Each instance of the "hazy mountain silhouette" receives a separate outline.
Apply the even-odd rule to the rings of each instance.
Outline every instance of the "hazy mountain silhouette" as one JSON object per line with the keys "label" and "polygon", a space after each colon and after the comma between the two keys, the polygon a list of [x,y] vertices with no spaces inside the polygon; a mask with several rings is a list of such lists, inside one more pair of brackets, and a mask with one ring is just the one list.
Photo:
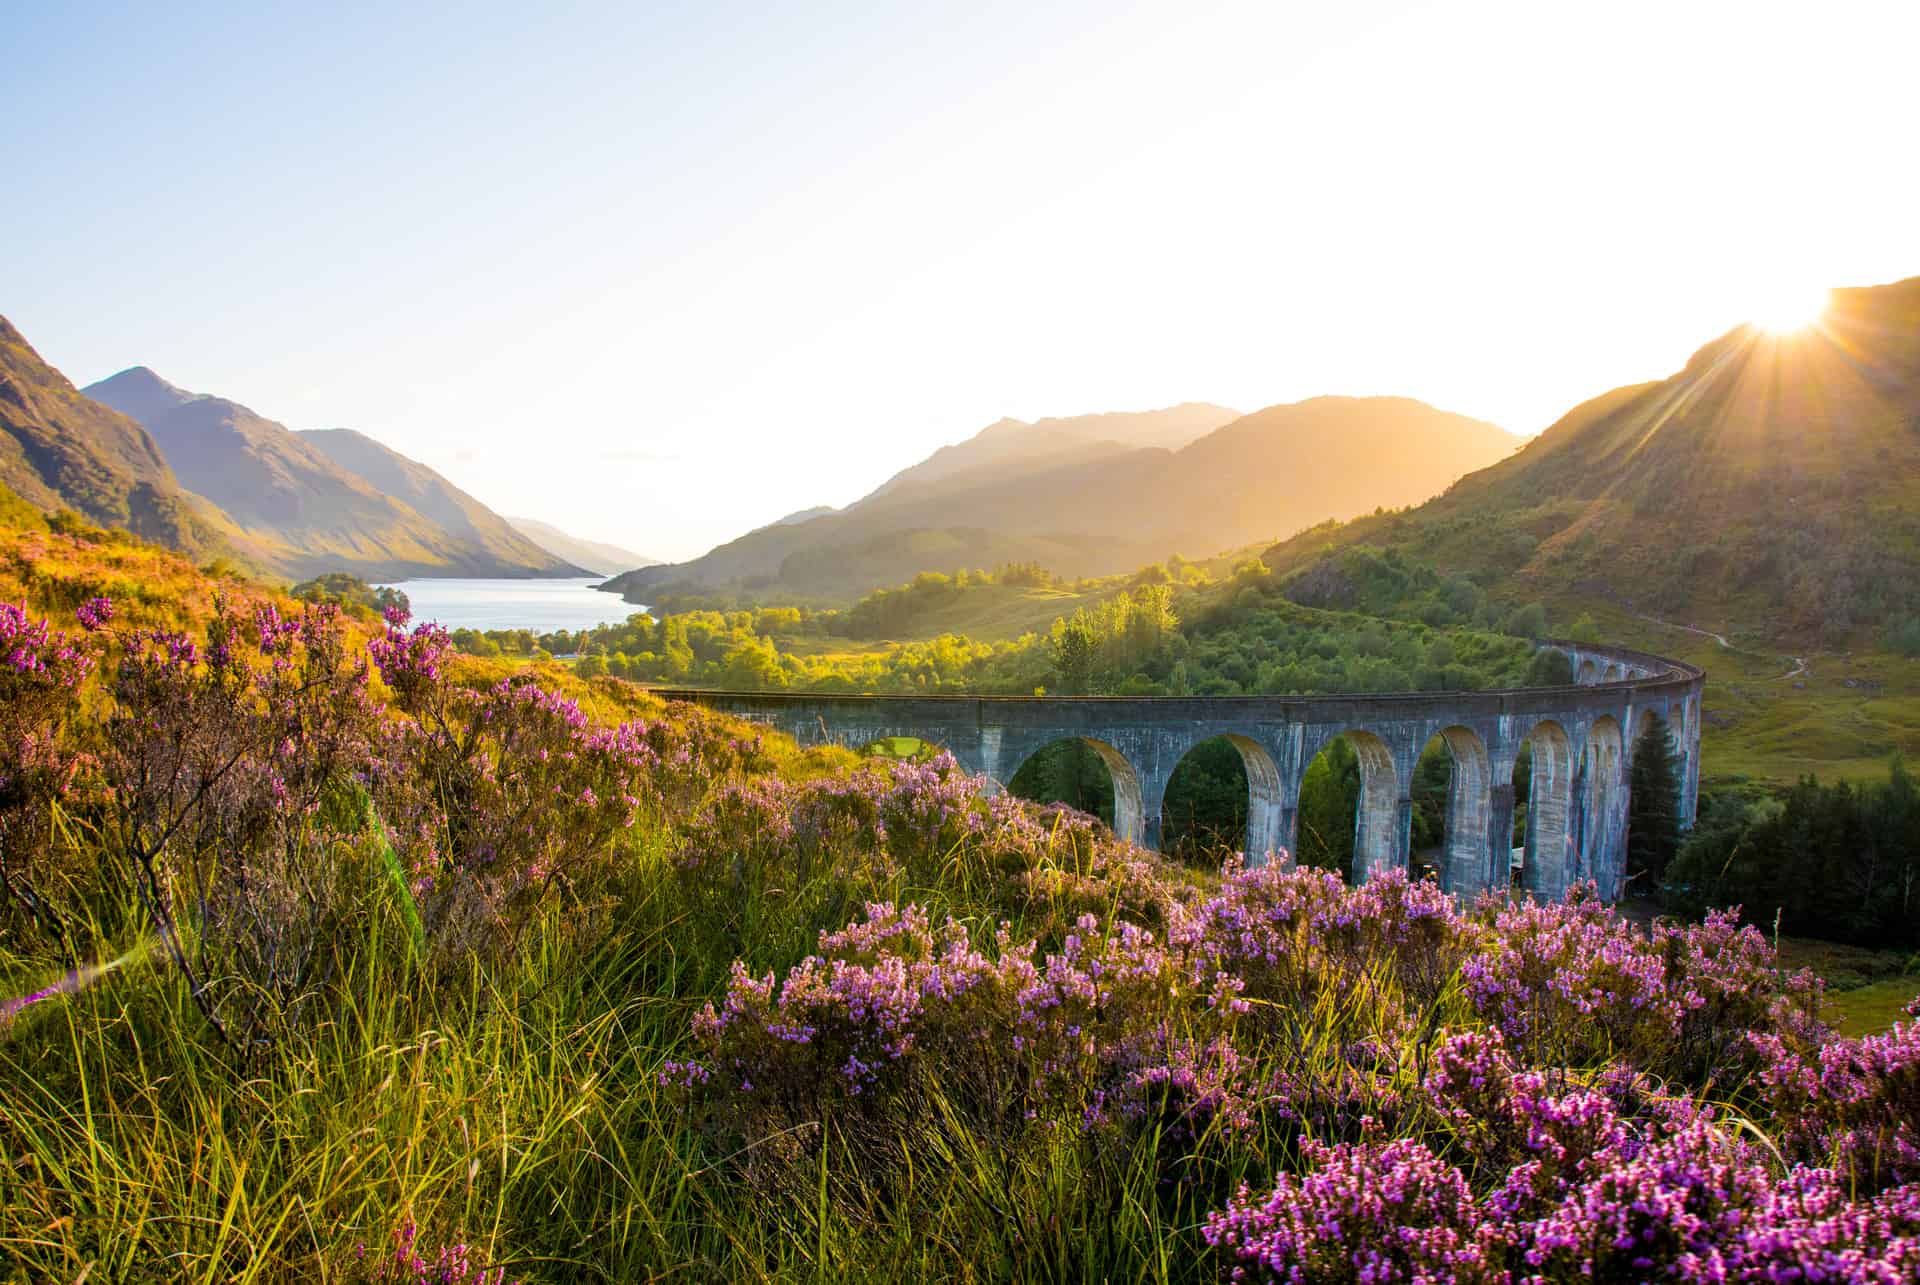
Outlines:
{"label": "hazy mountain silhouette", "polygon": [[547,523],[528,518],[508,517],[507,521],[524,536],[554,555],[597,575],[612,575],[621,571],[659,564],[659,559],[649,557],[613,544],[574,537]]}
{"label": "hazy mountain silhouette", "polygon": [[764,524],[754,530],[767,530],[777,527],[794,525],[839,512],[841,511],[832,505],[817,505],[789,513],[769,523]]}
{"label": "hazy mountain silhouette", "polygon": [[9,321],[0,316],[0,482],[43,513],[68,508],[96,523],[126,530],[196,556],[222,546],[219,518],[186,494],[154,439],[136,420],[85,397],[59,372],[47,364]]}
{"label": "hazy mountain silhouette", "polygon": [[1826,320],[1811,330],[1782,336],[1742,326],[1705,345],[1672,378],[1613,390],[1576,407],[1512,458],[1463,478],[1440,497],[1409,513],[1367,519],[1282,544],[1268,554],[1275,568],[1306,566],[1331,546],[1361,543],[1395,546],[1440,568],[1543,597],[1568,590],[1709,626],[1844,636],[1852,628],[1920,612],[1920,277],[1887,286],[1835,290]]}
{"label": "hazy mountain silhouette", "polygon": [[158,444],[182,485],[216,504],[242,531],[250,554],[267,566],[295,579],[341,569],[375,580],[418,576],[510,576],[580,574],[579,569],[541,549],[431,470],[347,429],[299,434],[228,399],[184,392],[145,367],[134,367],[85,388],[87,396],[139,420]]}
{"label": "hazy mountain silhouette", "polygon": [[[1441,411],[1408,398],[1327,398],[1265,409],[1206,432],[1205,422],[1231,412],[1195,404],[1136,416],[1091,416],[1022,426],[1006,421],[901,473],[848,509],[791,525],[761,528],[691,561],[627,573],[608,586],[638,601],[665,586],[742,589],[768,595],[845,596],[928,571],[1034,559],[1065,575],[1122,571],[1173,552],[1206,555],[1336,518],[1428,498],[1461,474],[1509,454],[1518,440],[1491,424]],[[1135,440],[1149,431],[1189,437],[1181,448],[1133,447],[1097,435],[1103,425],[1119,428]],[[1022,427],[1041,430],[1034,443],[1016,445]]]}
{"label": "hazy mountain silhouette", "polygon": [[1240,417],[1240,412],[1204,403],[1187,403],[1162,410],[1142,412],[1116,412],[1025,421],[1004,417],[963,442],[938,449],[925,460],[899,472],[850,509],[915,488],[927,487],[964,477],[979,485],[1016,473],[1145,448],[1178,449]]}

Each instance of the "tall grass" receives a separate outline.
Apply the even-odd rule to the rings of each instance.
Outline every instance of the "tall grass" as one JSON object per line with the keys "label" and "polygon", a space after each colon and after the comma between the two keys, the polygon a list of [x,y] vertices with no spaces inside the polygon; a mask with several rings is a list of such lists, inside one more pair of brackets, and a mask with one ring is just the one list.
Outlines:
{"label": "tall grass", "polygon": [[[1807,1270],[1836,1245],[1859,1245],[1885,1281],[1920,1273],[1920,1025],[1823,1049],[1817,990],[1729,917],[1641,931],[1589,902],[1458,905],[1398,874],[1351,889],[1327,872],[1185,868],[1121,843],[1088,817],[984,795],[947,760],[846,773],[691,708],[605,728],[571,701],[515,677],[450,668],[444,633],[394,624],[370,641],[327,613],[215,603],[203,643],[164,629],[104,630],[108,606],[85,598],[81,638],[0,609],[0,1241],[0,1274],[17,1280],[458,1282],[577,1281],[1203,1280],[1268,1253],[1318,1258],[1313,1279],[1352,1280],[1369,1260],[1433,1281],[1436,1245],[1489,1280],[1648,1275],[1605,1228],[1644,1222],[1663,1259]],[[1454,1201],[1373,1199],[1376,1169],[1385,1192],[1444,1185]]]}
{"label": "tall grass", "polygon": [[[361,1281],[381,1265],[395,1227],[416,1222],[424,1244],[471,1242],[522,1280],[604,1280],[1195,1279],[1201,1272],[1200,1219],[1240,1180],[1264,1171],[1259,1145],[1230,1167],[1170,1184],[1156,1136],[1125,1148],[1065,1130],[1038,1133],[1007,1149],[970,1129],[966,1106],[934,1091],[902,1125],[899,1163],[878,1174],[860,1166],[831,1118],[798,1124],[809,1186],[741,1184],[738,1149],[720,1151],[658,1080],[662,1062],[686,1054],[691,1014],[725,987],[727,957],[697,948],[744,934],[767,965],[790,963],[827,900],[825,883],[707,912],[678,892],[659,827],[646,829],[629,848],[617,927],[578,952],[577,911],[559,907],[507,968],[430,977],[406,948],[407,922],[370,861],[364,871],[364,940],[347,946],[352,963],[328,1016],[260,1057],[240,1057],[211,1037],[181,978],[158,950],[87,989],[30,1006],[0,1031],[0,1260],[21,1280]],[[9,953],[0,966],[15,991],[29,990],[54,964]],[[937,895],[955,913],[979,908],[962,880],[945,889],[896,889]],[[107,951],[104,923],[138,924],[139,906],[129,903],[87,926]]]}

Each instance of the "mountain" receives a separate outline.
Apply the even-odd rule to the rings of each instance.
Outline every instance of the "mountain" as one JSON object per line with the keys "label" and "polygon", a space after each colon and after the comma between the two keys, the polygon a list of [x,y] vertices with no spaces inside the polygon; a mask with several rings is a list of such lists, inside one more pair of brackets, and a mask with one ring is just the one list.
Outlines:
{"label": "mountain", "polygon": [[47,364],[9,321],[0,316],[0,482],[42,513],[68,507],[98,524],[120,528],[194,556],[215,550],[223,545],[218,519],[186,494],[153,437],[135,420],[83,396],[63,375]]}
{"label": "mountain", "polygon": [[1186,403],[1171,408],[1144,412],[1115,412],[1025,421],[1004,417],[963,442],[938,449],[925,460],[896,474],[852,508],[910,488],[925,487],[963,476],[976,483],[986,483],[1019,470],[1064,465],[1077,456],[1084,459],[1154,447],[1176,450],[1240,417],[1240,412],[1205,403]]}
{"label": "mountain", "polygon": [[426,465],[405,456],[353,429],[306,430],[298,434],[339,466],[366,481],[385,494],[401,500],[445,530],[517,566],[544,567],[556,561],[564,565],[541,574],[587,572],[587,567],[519,529],[518,524],[497,514]]}
{"label": "mountain", "polygon": [[524,536],[552,554],[598,575],[612,575],[624,570],[656,565],[660,561],[616,545],[573,537],[546,523],[528,518],[513,517],[506,520]]}
{"label": "mountain", "polygon": [[794,525],[839,512],[833,505],[817,505],[790,513],[758,529],[768,529],[774,527]]}
{"label": "mountain", "polygon": [[[605,586],[636,601],[650,601],[663,589],[729,590],[764,597],[845,598],[917,573],[1032,560],[1068,576],[1124,571],[1175,552],[1203,555],[1255,542],[1326,520],[1424,500],[1462,474],[1508,455],[1518,440],[1493,425],[1440,411],[1411,399],[1326,397],[1267,409],[1206,431],[1202,425],[1228,411],[1196,404],[1133,417],[1092,416],[1014,427],[1004,422],[903,472],[844,511],[749,533],[691,562],[629,572]],[[1190,436],[1179,448],[1133,446],[1101,436],[1105,425],[1136,441],[1150,431]]]}
{"label": "mountain", "polygon": [[181,391],[146,367],[134,367],[83,389],[90,398],[140,420],[183,485],[217,506],[238,526],[245,551],[267,568],[296,579],[342,570],[375,580],[430,576],[504,577],[581,574],[580,570],[535,545],[431,470],[347,429],[299,434],[231,400]]}
{"label": "mountain", "polygon": [[1920,616],[1920,277],[1885,286],[1834,290],[1824,321],[1806,331],[1781,335],[1742,326],[1706,344],[1670,379],[1619,388],[1578,406],[1511,458],[1460,480],[1439,498],[1409,513],[1363,519],[1336,531],[1312,532],[1269,551],[1268,564],[1281,571],[1310,565],[1332,548],[1363,543],[1393,548],[1450,574],[1467,574],[1514,597],[1591,596],[1707,629],[1840,641],[1860,629]]}

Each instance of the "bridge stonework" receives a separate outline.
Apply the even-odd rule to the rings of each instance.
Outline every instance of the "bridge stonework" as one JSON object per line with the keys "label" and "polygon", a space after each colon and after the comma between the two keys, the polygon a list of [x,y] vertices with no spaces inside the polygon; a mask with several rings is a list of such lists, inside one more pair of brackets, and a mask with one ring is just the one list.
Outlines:
{"label": "bridge stonework", "polygon": [[1604,897],[1618,899],[1624,886],[1631,749],[1651,712],[1670,724],[1680,767],[1682,825],[1690,826],[1696,816],[1703,671],[1681,663],[1623,649],[1549,640],[1541,646],[1567,653],[1577,681],[1568,686],[1496,691],[1323,696],[1129,697],[862,696],[685,689],[656,690],[663,699],[688,701],[774,728],[804,745],[829,743],[857,749],[889,737],[913,737],[949,750],[963,769],[1003,788],[1030,755],[1059,740],[1088,742],[1109,766],[1115,786],[1115,829],[1122,838],[1158,848],[1164,795],[1175,767],[1197,744],[1223,735],[1240,751],[1250,788],[1246,851],[1252,864],[1294,850],[1303,777],[1314,757],[1338,736],[1347,735],[1359,760],[1363,787],[1355,821],[1355,882],[1410,863],[1413,771],[1425,746],[1436,734],[1445,740],[1452,762],[1440,872],[1444,886],[1464,898],[1507,883],[1515,803],[1514,770],[1524,741],[1532,759],[1522,885],[1539,898],[1556,900],[1576,881],[1593,879]]}

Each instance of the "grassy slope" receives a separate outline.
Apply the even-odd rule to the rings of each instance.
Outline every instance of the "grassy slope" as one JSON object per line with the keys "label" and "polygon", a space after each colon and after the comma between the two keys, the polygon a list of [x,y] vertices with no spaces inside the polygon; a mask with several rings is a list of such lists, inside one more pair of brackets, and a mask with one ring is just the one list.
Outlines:
{"label": "grassy slope", "polygon": [[[914,899],[978,923],[1011,917],[1016,935],[1072,921],[1076,866],[1047,864],[1052,890],[1010,909],[998,874],[972,881],[964,864],[927,882],[903,872],[851,893],[826,870],[753,898],[688,902],[675,881],[678,837],[664,816],[628,831],[612,929],[593,923],[584,951],[570,944],[598,907],[561,907],[509,969],[465,980],[423,977],[396,946],[404,925],[394,903],[376,899],[366,916],[352,980],[306,1038],[244,1063],[215,1046],[152,942],[127,934],[97,939],[97,957],[121,961],[109,980],[0,1022],[0,1274],[31,1280],[364,1281],[389,1229],[417,1219],[423,1255],[459,1240],[483,1263],[510,1255],[517,1280],[1200,1279],[1212,1270],[1195,1233],[1204,1211],[1243,1177],[1258,1183],[1290,1159],[1285,1137],[1260,1137],[1186,1183],[1163,1172],[1180,1145],[1156,1132],[1134,1146],[1102,1147],[1073,1128],[1023,1131],[1005,1143],[960,1123],[959,1090],[936,1087],[896,1123],[906,1165],[876,1176],[856,1160],[858,1112],[804,1127],[802,1143],[820,1158],[798,1176],[756,1180],[754,1156],[714,1145],[659,1079],[662,1058],[687,1056],[689,1015],[726,984],[727,961],[740,954],[755,972],[791,966],[822,922],[843,923],[861,893]],[[210,582],[183,559],[137,543],[11,531],[0,542],[0,592],[71,622],[71,606],[98,591],[119,596],[123,622],[204,625],[216,593],[273,598],[272,591],[233,577]],[[577,684],[558,666],[539,666],[541,681],[581,693],[599,718],[662,708],[624,683]],[[60,976],[60,964],[0,941],[0,996],[25,994]],[[786,751],[780,774],[795,778],[842,766],[848,759]],[[98,837],[66,830],[63,860],[96,861]],[[467,682],[489,682],[511,666],[471,661],[459,671]],[[1307,1030],[1333,1025],[1353,1006],[1328,1001]],[[1365,980],[1370,996],[1394,986],[1391,969]],[[1457,994],[1448,993],[1440,1020],[1464,1020]],[[1815,958],[1837,972],[1860,960]],[[1846,1003],[1883,1005],[1876,990]]]}
{"label": "grassy slope", "polygon": [[17,329],[0,316],[0,485],[42,513],[68,508],[95,522],[134,532],[173,547],[203,554],[220,548],[224,533],[213,514],[184,492],[153,439],[138,423],[81,395],[63,375],[43,361]]}

